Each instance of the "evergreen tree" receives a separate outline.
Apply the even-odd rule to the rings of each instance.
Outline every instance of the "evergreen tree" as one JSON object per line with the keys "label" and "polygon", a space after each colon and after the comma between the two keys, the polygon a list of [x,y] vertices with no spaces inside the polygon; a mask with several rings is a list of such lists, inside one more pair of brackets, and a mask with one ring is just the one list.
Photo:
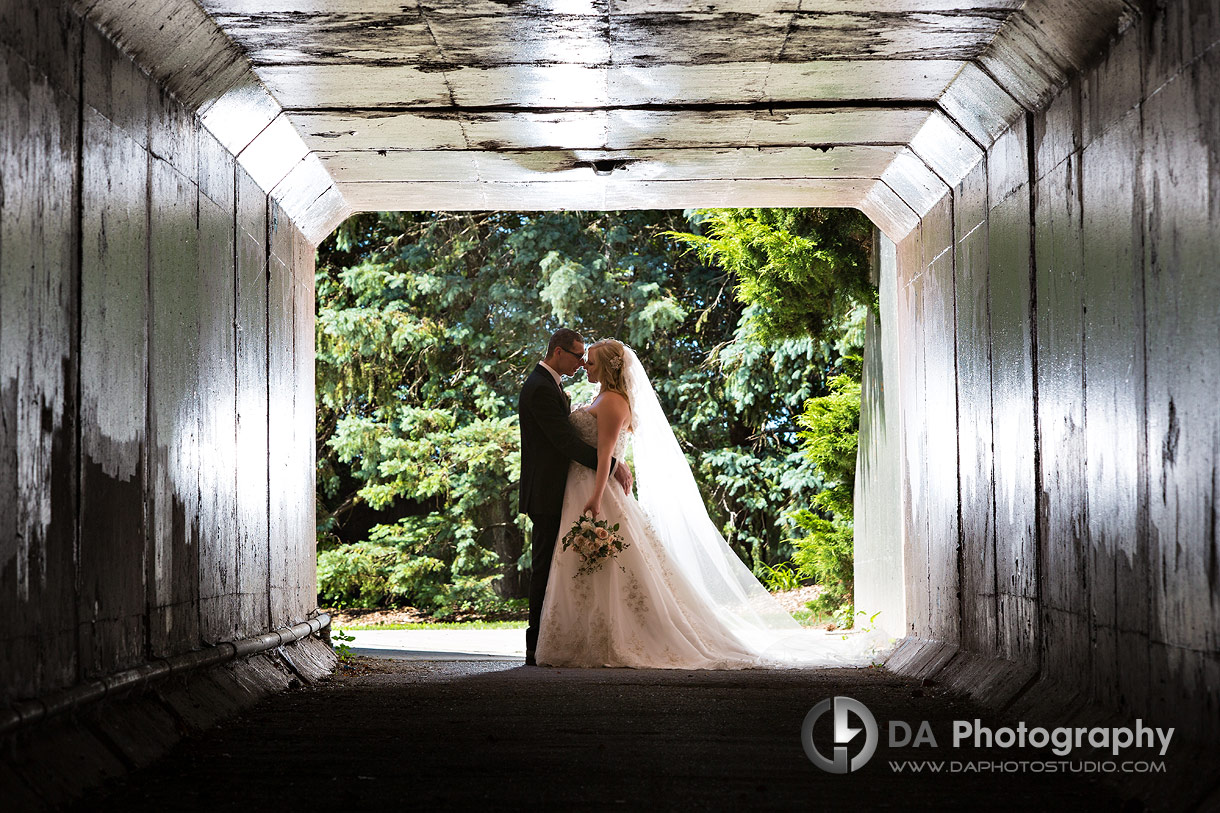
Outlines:
{"label": "evergreen tree", "polygon": [[821,488],[809,502],[786,515],[804,533],[794,540],[796,575],[817,582],[825,591],[809,607],[819,613],[833,612],[841,625],[850,626],[854,614],[853,499],[859,421],[864,309],[878,312],[876,287],[869,282],[872,225],[859,211],[847,209],[701,209],[693,214],[701,227],[698,233],[673,235],[704,259],[728,271],[736,281],[735,296],[747,306],[745,326],[766,347],[802,339],[834,346],[826,355],[840,370],[828,379],[829,390],[808,399],[796,421],[807,461],[813,463]]}

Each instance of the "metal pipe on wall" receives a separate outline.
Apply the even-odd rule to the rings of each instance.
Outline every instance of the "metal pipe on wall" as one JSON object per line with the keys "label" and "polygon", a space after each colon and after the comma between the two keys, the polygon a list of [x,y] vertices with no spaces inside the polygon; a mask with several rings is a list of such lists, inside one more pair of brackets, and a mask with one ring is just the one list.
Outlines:
{"label": "metal pipe on wall", "polygon": [[330,628],[330,616],[324,612],[310,620],[255,636],[173,656],[148,663],[38,698],[19,702],[0,712],[0,737],[35,723],[77,708],[87,703],[124,692],[172,675],[224,663],[276,648]]}

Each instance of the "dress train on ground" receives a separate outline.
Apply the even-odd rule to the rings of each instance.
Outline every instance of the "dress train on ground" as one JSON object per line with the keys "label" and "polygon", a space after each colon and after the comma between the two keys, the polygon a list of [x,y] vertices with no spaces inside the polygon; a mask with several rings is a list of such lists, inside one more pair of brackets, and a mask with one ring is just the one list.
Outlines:
{"label": "dress train on ground", "polygon": [[[765,590],[751,591],[746,598],[752,605],[747,613],[738,613],[730,606],[713,606],[671,557],[652,522],[639,503],[611,480],[603,492],[601,517],[616,524],[628,546],[595,573],[576,575],[580,556],[557,541],[551,565],[536,652],[539,666],[701,669],[785,668],[869,665],[877,655],[877,638],[855,633],[845,635],[800,627]],[[560,538],[572,527],[593,491],[596,473],[574,463],[570,471],[561,515]],[[583,409],[572,414],[573,424],[585,439],[597,440],[596,417]],[[626,431],[616,445],[615,456],[622,460],[626,445]],[[769,623],[764,627],[750,620],[765,616]]]}

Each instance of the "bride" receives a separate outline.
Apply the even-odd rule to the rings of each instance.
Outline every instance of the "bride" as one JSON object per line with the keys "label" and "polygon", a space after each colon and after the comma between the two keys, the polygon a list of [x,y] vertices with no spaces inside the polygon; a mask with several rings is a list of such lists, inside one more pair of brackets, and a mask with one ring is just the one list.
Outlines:
{"label": "bride", "polygon": [[[860,634],[845,635],[804,628],[783,609],[729,547],[708,515],[692,474],[636,354],[616,339],[605,339],[590,345],[585,366],[589,380],[602,386],[594,401],[573,411],[569,419],[581,438],[597,448],[597,471],[574,462],[570,465],[559,528],[561,536],[584,514],[616,524],[627,546],[597,572],[577,574],[582,561],[576,550],[557,547],[551,561],[535,656],[539,666],[731,669],[762,667],[857,666],[872,662],[878,641]],[[616,487],[607,488],[612,459],[622,459],[631,434],[640,500]]]}

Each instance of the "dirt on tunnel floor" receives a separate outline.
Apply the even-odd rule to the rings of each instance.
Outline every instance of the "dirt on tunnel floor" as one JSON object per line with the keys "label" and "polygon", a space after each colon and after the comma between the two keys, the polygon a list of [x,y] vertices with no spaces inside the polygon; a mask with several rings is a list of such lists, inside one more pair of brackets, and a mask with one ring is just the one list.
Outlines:
{"label": "dirt on tunnel floor", "polygon": [[[82,810],[234,810],[515,809],[714,810],[907,809],[1116,810],[1123,802],[1091,778],[1071,773],[896,773],[890,760],[950,760],[982,762],[1058,758],[1046,752],[951,747],[952,720],[989,717],[961,699],[876,667],[867,669],[713,671],[538,668],[507,661],[397,661],[358,659],[355,666],[313,686],[270,697],[244,715],[184,742],[157,763],[99,791],[77,807]],[[842,776],[821,771],[806,756],[799,737],[803,719],[815,703],[839,694],[864,702],[880,727],[877,754],[859,770]],[[940,747],[892,748],[886,743],[889,720],[904,720],[915,730],[926,719]],[[815,729],[815,741],[828,757],[832,750],[831,714],[824,714]]]}

